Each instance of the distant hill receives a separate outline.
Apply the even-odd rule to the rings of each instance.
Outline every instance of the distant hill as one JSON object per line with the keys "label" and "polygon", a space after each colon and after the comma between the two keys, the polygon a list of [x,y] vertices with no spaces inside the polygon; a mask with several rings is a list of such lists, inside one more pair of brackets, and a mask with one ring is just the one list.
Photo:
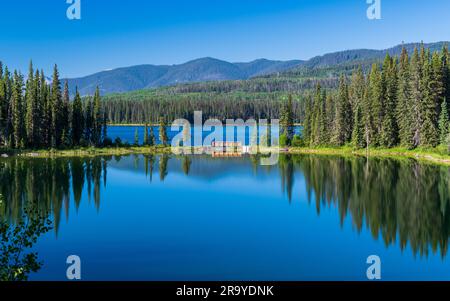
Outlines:
{"label": "distant hill", "polygon": [[76,86],[82,95],[90,95],[94,93],[96,86],[100,86],[101,94],[107,94],[173,85],[185,83],[227,80],[241,80],[277,72],[285,71],[301,64],[303,62],[298,60],[286,61],[274,61],[261,59],[246,63],[232,63],[212,58],[201,58],[179,65],[174,65],[170,66],[166,65],[159,66],[153,65],[142,65],[115,69],[108,71],[104,71],[80,78],[68,79],[69,87],[73,96]]}
{"label": "distant hill", "polygon": [[[254,78],[280,78],[289,79],[334,78],[342,72],[350,73],[354,68],[360,65],[367,70],[372,63],[381,61],[388,52],[392,56],[399,56],[404,46],[410,54],[415,47],[420,47],[420,43],[410,43],[383,50],[362,49],[341,51],[314,57],[307,61],[296,60],[286,61],[279,61],[260,59],[244,63],[232,63],[208,57],[194,60],[178,65],[164,65],[160,66],[152,65],[142,65],[115,69],[101,72],[81,78],[68,79],[72,96],[76,86],[82,95],[90,95],[94,93],[96,86],[100,87],[102,95],[184,84],[211,82],[215,81],[246,80]],[[449,42],[436,42],[423,45],[432,51],[439,50]]]}

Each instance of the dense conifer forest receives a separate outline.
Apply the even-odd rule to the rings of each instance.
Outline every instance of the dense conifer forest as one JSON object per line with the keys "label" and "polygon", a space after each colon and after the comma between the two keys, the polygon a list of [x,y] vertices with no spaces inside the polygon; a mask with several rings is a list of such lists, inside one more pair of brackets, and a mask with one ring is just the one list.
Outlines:
{"label": "dense conifer forest", "polygon": [[[112,142],[107,137],[106,124],[157,123],[183,118],[193,121],[193,112],[199,110],[203,112],[203,118],[234,119],[243,118],[268,119],[279,118],[283,135],[281,144],[302,145],[310,147],[351,145],[356,148],[401,146],[410,149],[418,147],[433,147],[450,142],[449,117],[450,76],[449,53],[446,45],[439,51],[431,51],[423,46],[414,50],[411,54],[404,48],[399,58],[387,54],[382,64],[374,63],[371,68],[361,66],[352,72],[342,73],[336,85],[331,79],[315,81],[315,88],[298,88],[270,85],[262,79],[256,80],[260,84],[255,86],[251,82],[230,81],[192,84],[106,96],[101,99],[98,87],[94,95],[81,98],[77,91],[71,101],[67,82],[62,86],[57,69],[55,65],[51,83],[47,83],[46,78],[42,71],[35,71],[31,62],[26,80],[17,70],[12,74],[0,64],[0,144],[6,147],[19,149],[28,148],[60,148],[78,146],[101,146]],[[303,123],[302,138],[293,136],[293,126],[295,122]]]}
{"label": "dense conifer forest", "polygon": [[418,147],[435,147],[441,144],[449,144],[449,119],[450,73],[448,48],[446,46],[439,52],[431,52],[423,47],[415,49],[410,58],[407,51],[403,49],[401,56],[397,58],[387,55],[381,67],[377,64],[373,64],[369,73],[365,75],[361,67],[353,73],[350,80],[342,74],[337,91],[328,91],[317,84],[315,94],[306,102],[303,135],[303,142],[308,146],[341,146],[350,144],[357,148],[372,147],[389,147],[400,146],[411,149]]}
{"label": "dense conifer forest", "polygon": [[106,128],[106,116],[103,109],[98,88],[94,96],[83,102],[78,92],[71,102],[69,98],[69,89],[66,81],[62,90],[57,66],[55,65],[51,84],[48,84],[43,71],[34,70],[32,63],[30,63],[29,72],[26,78],[17,71],[10,73],[7,67],[4,68],[0,61],[0,145],[15,149],[34,148],[60,148],[76,146],[100,146],[104,144],[107,135]]}

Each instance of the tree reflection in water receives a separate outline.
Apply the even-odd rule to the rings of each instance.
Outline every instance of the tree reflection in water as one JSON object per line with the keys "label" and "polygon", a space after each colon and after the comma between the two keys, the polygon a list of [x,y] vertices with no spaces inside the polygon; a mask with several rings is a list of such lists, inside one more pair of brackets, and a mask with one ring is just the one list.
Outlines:
{"label": "tree reflection in water", "polygon": [[[415,255],[427,256],[431,250],[434,253],[439,251],[443,257],[447,254],[450,225],[450,171],[448,167],[421,163],[411,159],[389,159],[303,155],[282,155],[277,168],[280,179],[281,187],[289,202],[298,198],[305,198],[314,203],[318,215],[324,207],[336,206],[342,225],[346,218],[350,218],[357,232],[361,232],[365,225],[371,232],[374,238],[382,238],[386,246],[398,243],[403,251],[409,243]],[[17,223],[23,217],[23,209],[28,203],[36,204],[36,214],[40,217],[44,213],[52,216],[56,233],[59,227],[62,211],[68,217],[71,190],[75,207],[79,208],[83,193],[83,188],[87,190],[89,200],[93,198],[95,207],[99,210],[101,186],[106,184],[108,164],[113,157],[96,157],[92,158],[27,159],[15,158],[0,161],[0,192],[5,199],[0,205],[0,217],[8,223]],[[157,170],[160,181],[164,181],[176,162],[179,172],[185,176],[195,176],[195,172],[212,173],[221,173],[223,168],[212,171],[204,166],[193,171],[192,162],[201,162],[205,165],[216,159],[201,157],[171,157],[167,155],[134,156],[130,169],[144,169],[146,175],[152,180],[153,173]],[[252,157],[223,162],[222,168],[229,162],[252,169],[251,174],[254,178],[263,173],[269,173],[275,177],[276,168],[258,166],[258,157]],[[293,194],[293,187],[296,182],[294,177],[304,178],[306,196]],[[114,158],[117,165],[123,158],[118,156]]]}

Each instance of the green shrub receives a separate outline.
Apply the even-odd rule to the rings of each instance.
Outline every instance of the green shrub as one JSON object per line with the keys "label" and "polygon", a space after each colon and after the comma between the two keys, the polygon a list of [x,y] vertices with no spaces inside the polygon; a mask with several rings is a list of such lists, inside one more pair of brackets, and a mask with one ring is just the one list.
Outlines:
{"label": "green shrub", "polygon": [[281,147],[285,147],[289,145],[289,140],[286,134],[281,134],[279,138],[279,143]]}

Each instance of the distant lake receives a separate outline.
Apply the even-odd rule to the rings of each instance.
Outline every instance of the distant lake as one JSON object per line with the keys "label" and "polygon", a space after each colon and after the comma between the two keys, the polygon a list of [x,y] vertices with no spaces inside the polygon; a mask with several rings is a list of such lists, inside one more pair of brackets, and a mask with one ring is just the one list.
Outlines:
{"label": "distant lake", "polygon": [[31,276],[31,280],[65,280],[67,256],[78,255],[82,260],[82,280],[366,280],[367,256],[375,254],[382,259],[382,280],[450,280],[448,241],[450,234],[450,172],[448,167],[420,163],[410,159],[385,159],[304,155],[282,156],[276,166],[259,166],[257,157],[228,158],[212,158],[208,156],[152,156],[133,155],[118,157],[38,159],[0,158],[0,193],[5,197],[0,207],[0,217],[12,224],[18,220],[25,205],[33,200],[37,205],[36,214],[49,214],[55,229],[40,237],[34,249],[43,263],[42,269]]}
{"label": "distant lake", "polygon": [[[134,143],[136,128],[138,131],[139,144],[142,144],[144,135],[144,126],[108,126],[108,136],[113,140],[119,137],[123,142]],[[250,141],[251,132],[252,128],[244,127],[243,126],[237,127],[227,127],[223,126],[223,137],[228,137],[226,141],[231,141],[233,136],[233,130],[234,132],[235,141],[239,140],[239,137],[243,137],[245,139],[242,141],[244,145],[249,145]],[[197,135],[202,135],[203,139],[214,131],[202,131],[201,127],[194,128],[192,125],[191,131],[192,145],[195,145],[194,140],[194,133],[200,133]],[[170,127],[166,128],[169,140],[171,141],[174,136],[182,131],[172,131]],[[159,126],[152,126],[155,137],[157,143],[160,143],[159,138]],[[261,126],[259,130],[260,132],[259,134],[261,138],[266,132],[266,126]],[[300,134],[300,127],[296,126],[294,130],[296,134]],[[273,137],[278,137],[275,133]]]}

